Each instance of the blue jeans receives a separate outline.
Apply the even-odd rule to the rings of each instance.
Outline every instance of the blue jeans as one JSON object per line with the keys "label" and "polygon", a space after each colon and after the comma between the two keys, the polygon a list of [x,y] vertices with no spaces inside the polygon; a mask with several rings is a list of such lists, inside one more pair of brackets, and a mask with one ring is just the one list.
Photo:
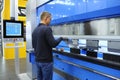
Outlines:
{"label": "blue jeans", "polygon": [[36,62],[37,70],[37,80],[52,80],[53,72],[53,62],[47,63]]}

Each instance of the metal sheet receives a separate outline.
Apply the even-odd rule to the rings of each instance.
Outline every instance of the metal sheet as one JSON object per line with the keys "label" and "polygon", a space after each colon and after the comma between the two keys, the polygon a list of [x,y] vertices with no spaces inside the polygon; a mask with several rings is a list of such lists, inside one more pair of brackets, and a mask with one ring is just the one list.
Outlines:
{"label": "metal sheet", "polygon": [[120,41],[108,41],[108,51],[115,52],[120,52]]}
{"label": "metal sheet", "polygon": [[109,37],[112,36],[118,36],[119,38],[120,32],[120,26],[119,28],[120,24],[120,18],[111,18],[107,19],[103,19],[90,21],[81,23],[74,23],[74,22],[70,24],[66,24],[54,26],[52,26],[53,32],[55,35],[72,35],[87,36],[106,36],[104,37],[109,36]]}

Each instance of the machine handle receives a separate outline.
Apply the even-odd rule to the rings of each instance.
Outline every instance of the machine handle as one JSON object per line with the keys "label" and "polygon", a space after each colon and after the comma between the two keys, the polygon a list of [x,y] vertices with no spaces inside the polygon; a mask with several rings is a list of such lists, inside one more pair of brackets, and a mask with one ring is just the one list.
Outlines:
{"label": "machine handle", "polygon": [[32,49],[27,49],[26,51],[27,53],[34,52],[34,51],[33,47]]}

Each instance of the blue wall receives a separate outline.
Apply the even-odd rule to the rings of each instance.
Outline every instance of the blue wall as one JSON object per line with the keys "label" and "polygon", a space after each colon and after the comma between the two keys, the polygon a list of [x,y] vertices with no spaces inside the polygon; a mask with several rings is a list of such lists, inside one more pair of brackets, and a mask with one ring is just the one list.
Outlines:
{"label": "blue wall", "polygon": [[47,11],[51,13],[52,13],[52,20],[51,24],[55,25],[56,24],[66,23],[76,21],[85,21],[96,18],[105,17],[105,18],[109,17],[120,16],[120,0],[54,0],[50,2],[37,8],[37,18],[38,22],[40,21],[39,16],[39,14],[43,11]]}

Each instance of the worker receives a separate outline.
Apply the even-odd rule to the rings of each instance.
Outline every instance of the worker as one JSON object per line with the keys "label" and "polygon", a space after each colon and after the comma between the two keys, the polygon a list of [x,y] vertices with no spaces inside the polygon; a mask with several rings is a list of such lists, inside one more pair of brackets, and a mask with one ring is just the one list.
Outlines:
{"label": "worker", "polygon": [[35,53],[35,58],[37,69],[37,80],[52,80],[53,72],[53,59],[52,52],[52,48],[57,46],[63,39],[62,37],[61,37],[57,39],[54,38],[52,33],[52,29],[49,26],[49,25],[51,21],[52,16],[51,15],[49,12],[42,12],[40,17],[41,21],[40,22],[33,32],[32,35],[32,45],[34,49]]}

